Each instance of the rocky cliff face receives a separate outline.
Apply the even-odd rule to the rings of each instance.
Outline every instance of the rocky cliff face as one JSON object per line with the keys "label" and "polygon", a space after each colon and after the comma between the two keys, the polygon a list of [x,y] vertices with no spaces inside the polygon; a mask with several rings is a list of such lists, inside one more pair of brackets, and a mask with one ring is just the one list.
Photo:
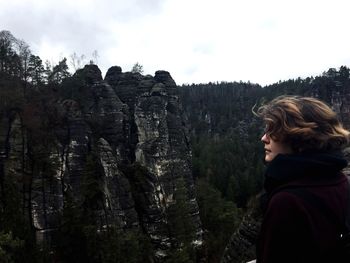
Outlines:
{"label": "rocky cliff face", "polygon": [[[50,141],[39,149],[28,143],[30,139],[24,129],[24,124],[19,116],[3,117],[0,133],[1,149],[1,179],[13,172],[19,178],[18,187],[24,189],[26,213],[28,222],[36,229],[37,240],[49,244],[53,233],[62,225],[62,210],[68,203],[79,208],[86,200],[86,191],[92,187],[91,179],[95,181],[101,195],[93,208],[99,231],[103,231],[111,225],[123,231],[130,229],[142,229],[149,237],[155,249],[154,259],[162,260],[170,248],[181,243],[174,234],[171,223],[170,212],[180,199],[186,203],[186,219],[192,226],[192,244],[200,246],[202,242],[202,233],[191,170],[191,154],[182,113],[182,109],[176,85],[168,72],[159,71],[153,76],[143,76],[137,73],[122,73],[120,67],[111,67],[103,80],[98,66],[90,65],[78,71],[66,84],[75,98],[52,101],[62,118],[62,125],[53,131]],[[22,180],[25,174],[31,174],[29,181]],[[41,154],[40,162],[36,160],[35,154]]]}
{"label": "rocky cliff face", "polygon": [[144,168],[145,178],[134,178],[133,185],[143,193],[136,196],[141,224],[152,239],[161,249],[157,251],[159,256],[164,255],[167,248],[171,246],[172,241],[168,231],[168,215],[169,207],[176,203],[176,192],[178,187],[177,183],[179,179],[183,179],[186,183],[180,187],[185,187],[186,197],[190,208],[189,213],[191,223],[195,225],[196,244],[202,241],[198,207],[194,194],[194,185],[191,173],[191,163],[190,148],[185,130],[177,88],[169,73],[164,71],[157,71],[154,77],[131,73],[121,74],[119,68],[111,68],[106,75],[106,79],[120,99],[127,105],[130,112],[130,118],[128,124],[130,128],[129,139],[129,162],[134,162]]}

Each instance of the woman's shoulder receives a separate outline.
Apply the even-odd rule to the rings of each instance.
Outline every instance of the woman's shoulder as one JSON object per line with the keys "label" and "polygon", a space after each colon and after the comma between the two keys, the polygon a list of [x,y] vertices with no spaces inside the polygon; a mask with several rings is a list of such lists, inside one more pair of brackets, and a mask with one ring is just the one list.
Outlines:
{"label": "woman's shoulder", "polygon": [[274,217],[276,220],[285,218],[288,219],[294,218],[303,214],[307,214],[308,209],[307,205],[301,196],[296,192],[304,190],[294,190],[284,189],[274,194],[269,201],[266,213],[266,217]]}
{"label": "woman's shoulder", "polygon": [[300,191],[304,191],[301,189],[284,189],[275,193],[270,199],[268,207],[272,207],[281,210],[286,210],[296,208],[300,206],[303,202],[303,201],[300,196],[295,192]]}
{"label": "woman's shoulder", "polygon": [[[302,228],[299,226],[304,226],[308,224],[309,220],[308,210],[307,206],[301,198],[297,196],[292,193],[285,191],[281,191],[273,195],[269,202],[266,210],[264,216],[263,224],[265,228],[269,228],[278,229],[278,231],[296,231]],[[285,227],[288,226],[288,229]]]}

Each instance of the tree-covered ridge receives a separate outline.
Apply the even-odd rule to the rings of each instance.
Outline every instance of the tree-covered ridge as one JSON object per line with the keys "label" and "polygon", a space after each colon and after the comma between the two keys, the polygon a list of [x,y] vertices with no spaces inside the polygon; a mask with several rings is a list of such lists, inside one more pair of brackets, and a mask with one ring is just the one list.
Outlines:
{"label": "tree-covered ridge", "polygon": [[[252,112],[262,104],[280,95],[300,95],[317,97],[329,103],[338,114],[346,126],[350,127],[350,119],[348,115],[349,102],[347,98],[350,87],[349,68],[342,66],[338,69],[331,68],[320,76],[294,79],[283,81],[264,87],[255,84],[234,82],[230,83],[217,83],[184,85],[180,88],[184,110],[189,121],[189,129],[192,137],[194,173],[198,177],[205,177],[216,187],[220,190],[224,197],[236,203],[240,206],[244,206],[249,198],[261,188],[263,166],[262,161],[262,147],[259,141],[263,130],[262,120],[257,119]],[[250,183],[243,185],[245,181]],[[235,191],[230,189],[240,189]]]}
{"label": "tree-covered ridge", "polygon": [[[203,181],[215,188],[226,201],[230,201],[244,210],[250,198],[262,190],[264,168],[263,159],[263,147],[260,141],[264,128],[262,122],[251,113],[261,105],[280,95],[300,95],[317,97],[327,102],[339,115],[345,125],[350,129],[349,103],[350,85],[349,68],[342,66],[338,69],[331,68],[320,76],[287,80],[263,87],[255,84],[234,82],[230,83],[218,83],[183,85],[180,88],[184,110],[189,121],[189,128],[191,135],[193,162],[193,172],[198,181]],[[209,223],[203,219],[204,228],[210,229],[213,222]],[[208,240],[213,247],[217,239],[213,238]],[[243,253],[236,261],[246,259]],[[238,255],[243,252],[232,253]],[[236,247],[231,249],[235,249],[240,250]]]}

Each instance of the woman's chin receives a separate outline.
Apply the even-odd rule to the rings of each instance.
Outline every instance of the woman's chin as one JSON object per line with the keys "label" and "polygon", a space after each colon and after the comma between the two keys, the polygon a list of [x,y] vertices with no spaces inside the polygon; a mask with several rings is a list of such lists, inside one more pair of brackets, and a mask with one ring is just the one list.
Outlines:
{"label": "woman's chin", "polygon": [[266,154],[265,157],[265,162],[267,162],[267,163],[272,161],[274,157],[274,156],[270,154]]}

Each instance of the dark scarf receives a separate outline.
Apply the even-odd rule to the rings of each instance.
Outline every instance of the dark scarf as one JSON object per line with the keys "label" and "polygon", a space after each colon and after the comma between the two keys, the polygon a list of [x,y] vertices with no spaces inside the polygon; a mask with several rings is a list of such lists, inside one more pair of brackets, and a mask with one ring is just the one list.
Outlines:
{"label": "dark scarf", "polygon": [[264,185],[266,192],[273,191],[275,188],[295,180],[305,178],[309,178],[314,181],[323,180],[330,177],[333,177],[338,174],[341,170],[347,166],[347,162],[344,158],[341,153],[305,153],[301,154],[278,154],[268,165],[265,174],[265,181]]}
{"label": "dark scarf", "polygon": [[305,179],[309,182],[317,184],[317,183],[332,180],[339,175],[341,170],[347,166],[347,162],[341,153],[303,153],[301,154],[279,154],[268,164],[266,169],[264,187],[266,192],[262,197],[262,203],[263,211],[266,206],[268,201],[276,190],[285,185],[289,185],[293,182]]}

